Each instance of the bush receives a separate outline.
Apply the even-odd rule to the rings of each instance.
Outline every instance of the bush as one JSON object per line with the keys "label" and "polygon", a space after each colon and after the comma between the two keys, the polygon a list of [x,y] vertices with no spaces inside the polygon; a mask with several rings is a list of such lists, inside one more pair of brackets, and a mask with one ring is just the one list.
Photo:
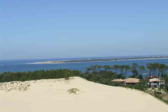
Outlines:
{"label": "bush", "polygon": [[71,88],[73,89],[69,89],[67,92],[70,94],[78,94],[79,93],[79,89],[75,88]]}

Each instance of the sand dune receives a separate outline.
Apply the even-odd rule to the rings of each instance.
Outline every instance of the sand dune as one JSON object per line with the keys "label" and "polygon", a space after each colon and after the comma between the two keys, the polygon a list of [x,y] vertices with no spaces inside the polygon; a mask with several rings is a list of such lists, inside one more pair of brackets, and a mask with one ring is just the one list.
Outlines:
{"label": "sand dune", "polygon": [[[118,87],[113,87],[95,83],[87,81],[79,77],[75,77],[69,80],[59,79],[38,80],[36,81],[17,82],[3,83],[0,84],[0,112],[168,112],[168,105],[167,105],[151,96],[145,93],[139,91]],[[75,88],[79,89],[78,94],[68,94],[68,89]]]}

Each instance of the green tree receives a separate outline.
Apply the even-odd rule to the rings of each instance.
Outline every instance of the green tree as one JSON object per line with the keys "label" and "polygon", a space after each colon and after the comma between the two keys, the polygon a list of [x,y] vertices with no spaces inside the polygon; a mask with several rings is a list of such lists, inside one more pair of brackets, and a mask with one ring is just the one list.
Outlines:
{"label": "green tree", "polygon": [[131,69],[133,76],[134,77],[138,77],[138,70],[137,69],[138,65],[135,63],[132,64],[132,69],[131,67],[132,71]]}

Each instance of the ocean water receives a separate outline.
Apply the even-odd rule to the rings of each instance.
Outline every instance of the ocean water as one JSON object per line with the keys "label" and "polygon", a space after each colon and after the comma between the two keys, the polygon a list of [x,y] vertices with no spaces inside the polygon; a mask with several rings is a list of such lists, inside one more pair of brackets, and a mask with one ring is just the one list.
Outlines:
{"label": "ocean water", "polygon": [[89,67],[93,65],[116,65],[114,64],[123,65],[131,65],[132,63],[136,63],[140,65],[147,65],[149,63],[160,63],[168,65],[168,59],[152,59],[150,60],[127,60],[113,61],[97,62],[89,62],[75,63],[71,63],[55,64],[30,64],[30,63],[42,61],[50,61],[48,60],[26,60],[4,61],[0,61],[0,73],[7,72],[25,72],[29,71],[44,70],[50,70],[55,69],[53,70],[60,69],[66,69],[75,70],[79,70],[83,72],[85,71],[87,67]]}

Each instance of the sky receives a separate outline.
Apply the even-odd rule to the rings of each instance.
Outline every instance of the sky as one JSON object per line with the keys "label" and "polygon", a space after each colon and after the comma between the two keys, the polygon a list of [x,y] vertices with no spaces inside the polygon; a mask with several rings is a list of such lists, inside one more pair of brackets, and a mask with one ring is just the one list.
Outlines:
{"label": "sky", "polygon": [[61,58],[84,57],[98,57],[121,56],[167,55],[168,55],[168,1],[166,0],[0,0],[0,60],[22,59],[49,58]]}

